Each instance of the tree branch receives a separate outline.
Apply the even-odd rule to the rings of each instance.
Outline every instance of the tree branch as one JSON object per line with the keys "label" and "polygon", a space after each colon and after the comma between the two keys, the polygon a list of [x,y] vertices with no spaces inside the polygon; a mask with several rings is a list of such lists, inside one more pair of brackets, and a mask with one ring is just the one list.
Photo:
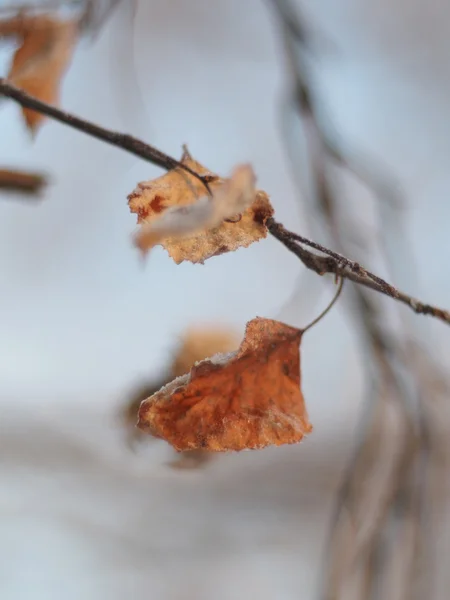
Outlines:
{"label": "tree branch", "polygon": [[[384,280],[364,268],[359,264],[327,248],[285,229],[283,225],[270,218],[267,223],[269,232],[300,259],[306,267],[320,275],[331,273],[378,292],[397,300],[405,304],[418,314],[430,315],[450,325],[450,312],[434,306],[421,302],[402,292]],[[304,248],[299,244],[304,244],[319,250],[328,256],[320,256]]]}
{"label": "tree branch", "polygon": [[[363,268],[359,263],[355,262],[304,237],[289,231],[273,219],[269,219],[267,224],[269,232],[300,259],[306,267],[321,275],[328,273],[333,273],[342,278],[347,279],[397,300],[407,305],[417,314],[430,315],[450,325],[450,312],[419,301],[398,290],[384,280]],[[112,145],[127,151],[155,165],[168,170],[175,168],[182,168],[201,181],[210,194],[210,189],[208,185],[209,177],[200,175],[179,161],[148,144],[129,135],[108,130],[55,107],[47,104],[31,96],[4,79],[0,78],[0,94],[13,100],[22,106],[39,112],[55,120]],[[319,256],[304,248],[301,244],[307,245],[322,252],[328,256]]]}
{"label": "tree branch", "polygon": [[43,102],[10,83],[5,78],[0,78],[0,94],[13,100],[22,106],[38,112],[109,144],[125,150],[151,163],[164,169],[169,170],[177,167],[183,169],[201,181],[206,189],[210,193],[208,176],[201,176],[184,164],[150,145],[127,134],[120,133],[109,130]]}

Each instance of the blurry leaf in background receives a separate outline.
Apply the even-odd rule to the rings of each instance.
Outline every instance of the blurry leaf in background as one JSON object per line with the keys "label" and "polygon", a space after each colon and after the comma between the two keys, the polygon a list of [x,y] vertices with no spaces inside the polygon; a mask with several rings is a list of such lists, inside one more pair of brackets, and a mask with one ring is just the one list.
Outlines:
{"label": "blurry leaf in background", "polygon": [[219,353],[225,353],[232,352],[238,349],[240,342],[239,337],[235,331],[229,327],[215,325],[205,326],[193,326],[187,329],[181,337],[179,346],[174,356],[171,368],[171,379],[187,374],[196,362],[202,361]]}
{"label": "blurry leaf in background", "polygon": [[297,443],[311,430],[300,385],[300,344],[302,331],[274,320],[255,318],[247,324],[245,336],[237,352],[217,355],[194,365],[189,374],[177,378],[141,404],[138,424],[139,428],[167,441],[179,451],[205,449],[216,452],[234,451],[263,448],[267,446]]}
{"label": "blurry leaf in background", "polygon": [[[145,434],[136,427],[139,408],[142,402],[157,392],[174,378],[188,373],[195,363],[216,354],[234,351],[239,347],[239,338],[233,328],[210,324],[212,325],[194,326],[187,329],[181,337],[173,357],[172,363],[169,370],[160,380],[143,383],[133,391],[123,409],[123,418],[129,431],[128,442],[132,445]],[[178,468],[197,467],[209,461],[211,454],[207,451],[200,450],[187,453],[180,453],[171,465]]]}
{"label": "blurry leaf in background", "polygon": [[267,236],[265,222],[274,213],[266,193],[255,190],[255,175],[250,165],[239,165],[229,179],[223,179],[212,173],[192,158],[185,148],[181,162],[200,175],[208,177],[212,198],[207,196],[207,192],[201,181],[189,173],[177,168],[154,180],[140,183],[128,199],[131,212],[138,213],[138,223],[143,225],[135,239],[136,244],[144,253],[158,244],[162,245],[177,264],[187,260],[193,263],[202,263],[208,258],[246,246]]}
{"label": "blurry leaf in background", "polygon": [[[17,37],[21,42],[14,55],[7,79],[26,92],[42,101],[54,105],[58,104],[60,84],[72,57],[79,33],[79,20],[71,20],[63,21],[47,15],[29,16],[22,14],[6,21],[0,22],[0,35]],[[44,121],[45,116],[24,107],[22,111],[27,126],[31,132],[35,133],[38,127]]]}

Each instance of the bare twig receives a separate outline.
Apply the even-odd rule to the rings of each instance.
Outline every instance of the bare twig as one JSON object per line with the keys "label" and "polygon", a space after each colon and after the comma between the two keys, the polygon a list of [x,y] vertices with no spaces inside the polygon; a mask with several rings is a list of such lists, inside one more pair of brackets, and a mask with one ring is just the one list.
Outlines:
{"label": "bare twig", "polygon": [[0,77],[0,94],[14,100],[22,106],[39,112],[55,120],[112,145],[125,150],[155,165],[168,170],[179,167],[192,175],[202,182],[209,194],[208,176],[201,176],[184,164],[150,145],[145,143],[138,139],[126,134],[111,131],[39,100]]}
{"label": "bare twig", "polygon": [[[450,312],[440,308],[419,301],[400,291],[380,278],[362,267],[358,263],[301,236],[287,230],[273,219],[269,219],[268,226],[270,233],[301,259],[305,266],[319,274],[332,273],[339,277],[347,279],[397,300],[407,305],[417,314],[430,315],[450,325]],[[4,79],[0,78],[0,94],[14,100],[22,106],[39,112],[55,120],[112,145],[118,147],[167,170],[175,168],[182,168],[202,182],[209,194],[209,176],[201,176],[184,164],[154,147],[138,139],[126,134],[111,131],[39,100],[13,85]],[[315,248],[328,255],[324,257],[317,255],[302,247],[302,243]]]}
{"label": "bare twig", "polygon": [[[430,315],[450,325],[450,312],[421,302],[398,290],[393,286],[364,268],[358,263],[347,258],[303,237],[289,231],[273,219],[269,219],[267,224],[270,232],[276,238],[292,252],[298,256],[305,266],[319,274],[332,273],[343,278],[347,279],[397,300],[405,304],[418,314]],[[316,248],[329,256],[319,256],[302,247],[301,243]]]}

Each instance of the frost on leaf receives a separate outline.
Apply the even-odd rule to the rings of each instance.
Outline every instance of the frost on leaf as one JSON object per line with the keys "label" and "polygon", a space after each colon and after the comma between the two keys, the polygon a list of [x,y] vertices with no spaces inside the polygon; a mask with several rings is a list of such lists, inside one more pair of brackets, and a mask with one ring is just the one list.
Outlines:
{"label": "frost on leaf", "polygon": [[[60,83],[65,73],[72,56],[78,36],[78,21],[62,21],[46,15],[32,16],[23,15],[6,22],[0,23],[0,35],[13,35],[20,40],[20,44],[14,55],[7,79],[15,85],[40,100],[53,105],[58,104]],[[22,112],[28,128],[33,134],[45,118],[42,114],[27,108],[23,108]]]}
{"label": "frost on leaf", "polygon": [[267,446],[297,443],[311,430],[300,385],[300,346],[302,331],[277,321],[257,318],[247,324],[245,336],[238,350],[229,354],[220,354],[195,364],[189,374],[177,378],[141,404],[139,412],[138,427],[142,430],[164,439],[179,451],[202,449],[219,452],[263,448]]}
{"label": "frost on leaf", "polygon": [[177,264],[186,260],[195,263],[202,263],[208,258],[246,246],[267,236],[266,220],[274,213],[268,197],[263,191],[255,190],[255,175],[250,165],[239,165],[233,172],[230,178],[223,179],[212,173],[192,158],[186,148],[180,161],[200,175],[207,176],[209,186],[212,192],[212,197],[208,197],[206,188],[200,180],[182,169],[177,168],[154,180],[140,183],[128,199],[130,210],[138,215],[138,223],[142,225],[135,238],[136,245],[145,253],[156,245],[162,245]]}

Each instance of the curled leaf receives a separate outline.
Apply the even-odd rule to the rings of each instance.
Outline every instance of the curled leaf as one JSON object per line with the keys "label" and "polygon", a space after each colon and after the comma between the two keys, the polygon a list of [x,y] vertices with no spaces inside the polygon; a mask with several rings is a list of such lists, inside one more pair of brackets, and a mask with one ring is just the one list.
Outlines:
{"label": "curled leaf", "polygon": [[[78,34],[79,25],[77,20],[62,21],[46,15],[32,16],[24,15],[14,21],[16,28],[15,34],[20,38],[20,45],[14,55],[7,79],[15,85],[40,100],[53,105],[58,104],[60,83],[72,57]],[[33,134],[45,118],[42,114],[27,108],[22,108],[23,115],[29,129]]]}
{"label": "curled leaf", "polygon": [[194,365],[189,374],[177,378],[140,405],[138,424],[139,428],[167,441],[179,451],[185,451],[202,449],[218,452],[263,448],[270,445],[292,444],[300,441],[312,428],[309,422],[300,385],[300,344],[302,331],[273,320],[257,318],[248,323],[244,339],[236,352],[217,355]]}
{"label": "curled leaf", "polygon": [[128,199],[131,211],[138,214],[138,221],[142,226],[135,239],[136,244],[144,253],[160,243],[166,249],[177,264],[187,260],[196,263],[202,263],[210,257],[245,247],[267,236],[266,221],[274,213],[269,200],[264,192],[255,190],[255,175],[250,165],[239,165],[229,179],[223,179],[211,173],[189,155],[186,149],[180,161],[200,175],[207,176],[213,197],[208,196],[205,186],[196,178],[182,169],[176,168],[165,175],[152,181],[140,183]]}

